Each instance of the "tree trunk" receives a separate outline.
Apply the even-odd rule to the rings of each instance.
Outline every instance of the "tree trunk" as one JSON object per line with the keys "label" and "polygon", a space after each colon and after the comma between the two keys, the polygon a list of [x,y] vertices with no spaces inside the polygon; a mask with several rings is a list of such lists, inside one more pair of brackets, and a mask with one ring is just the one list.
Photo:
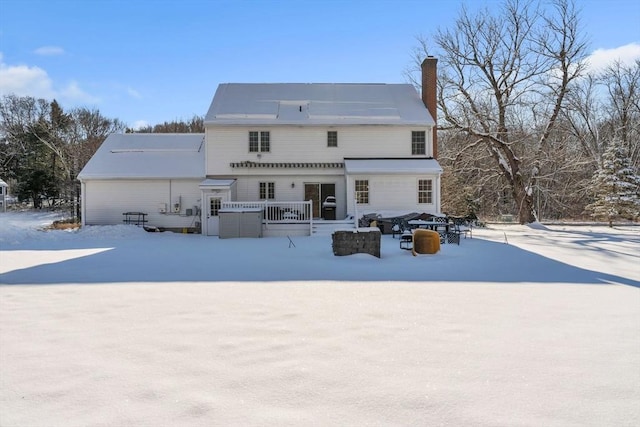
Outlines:
{"label": "tree trunk", "polygon": [[534,201],[532,195],[526,193],[526,189],[521,189],[518,193],[513,195],[519,207],[518,213],[519,223],[522,224],[527,224],[537,221],[534,208]]}

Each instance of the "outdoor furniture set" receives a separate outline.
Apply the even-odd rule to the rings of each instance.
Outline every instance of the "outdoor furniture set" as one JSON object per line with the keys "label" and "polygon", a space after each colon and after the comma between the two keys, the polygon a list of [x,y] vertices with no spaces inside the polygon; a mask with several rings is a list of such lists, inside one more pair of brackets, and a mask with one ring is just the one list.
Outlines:
{"label": "outdoor furniture set", "polygon": [[415,219],[407,220],[403,218],[394,218],[392,221],[392,238],[399,236],[400,248],[407,250],[413,249],[413,236],[416,230],[421,229],[425,229],[437,232],[440,237],[440,244],[453,243],[460,244],[460,236],[464,234],[464,238],[472,238],[472,224],[462,218],[439,217],[435,216],[430,219]]}

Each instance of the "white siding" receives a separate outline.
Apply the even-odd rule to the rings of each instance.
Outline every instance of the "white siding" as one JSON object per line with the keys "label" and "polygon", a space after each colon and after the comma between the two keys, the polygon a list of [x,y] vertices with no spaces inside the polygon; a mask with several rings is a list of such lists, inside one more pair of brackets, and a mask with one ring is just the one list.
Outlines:
{"label": "white siding", "polygon": [[337,219],[346,217],[347,207],[345,196],[345,181],[343,175],[330,177],[322,175],[288,176],[257,176],[239,177],[237,183],[236,201],[259,201],[259,182],[275,182],[275,196],[277,201],[300,201],[304,200],[306,183],[321,184],[334,184],[337,201],[336,214]]}
{"label": "white siding", "polygon": [[[440,208],[438,203],[439,197],[439,179],[437,175],[356,175],[348,177],[347,192],[352,196],[347,198],[348,215],[355,215],[356,211],[354,189],[356,180],[369,180],[369,204],[357,204],[357,213],[359,217],[367,213],[376,213],[386,216],[400,215],[413,212],[438,214]],[[418,179],[433,179],[433,204],[418,204]]]}
{"label": "white siding", "polygon": [[[200,180],[90,180],[85,182],[83,198],[84,208],[84,223],[88,225],[114,225],[123,223],[123,213],[135,211],[147,213],[148,224],[159,227],[174,228],[191,227],[195,226],[195,222],[200,222],[200,218],[196,216],[194,206],[200,206],[200,191],[198,185]],[[163,214],[158,211],[161,204],[167,204],[167,213]],[[177,213],[173,211],[173,206],[180,201],[180,209]],[[192,209],[194,215],[186,217],[186,209]]]}
{"label": "white siding", "polygon": [[[260,163],[344,163],[344,158],[411,158],[422,159],[433,156],[430,126],[388,125],[353,125],[349,126],[259,126],[253,127],[231,126],[209,126],[206,131],[206,169],[208,177],[227,178],[232,177],[238,180],[236,201],[259,200],[259,182],[276,182],[276,200],[289,201],[304,200],[304,183],[335,184],[337,201],[336,218],[340,219],[356,213],[353,189],[353,177],[349,177],[349,186],[346,181],[344,168],[257,168],[238,167],[232,168],[230,164],[248,161]],[[375,174],[363,177],[370,180],[370,203],[366,206],[359,206],[357,213],[372,212],[423,212],[440,213],[439,175],[407,175],[400,170],[394,175]],[[270,134],[270,151],[258,153],[248,151],[248,134],[250,130],[257,131],[268,130]],[[417,180],[419,179],[433,178],[434,191],[432,204],[417,204]],[[412,130],[426,132],[426,156],[412,156],[411,151]],[[327,147],[327,134],[329,130],[338,132],[338,147]]]}
{"label": "white siding", "polygon": [[[411,157],[411,131],[424,130],[427,137],[426,146],[426,157],[432,156],[431,132],[429,127],[393,126],[328,126],[324,127],[308,126],[270,127],[226,127],[208,126],[206,133],[206,175],[235,175],[243,172],[230,167],[231,162],[253,161],[258,162],[342,162],[345,157]],[[270,130],[270,152],[260,153],[249,153],[248,148],[248,130]],[[327,134],[329,130],[338,131],[338,147],[327,147]],[[301,174],[300,170],[284,170],[282,173]],[[257,173],[265,173],[265,169],[259,169]]]}

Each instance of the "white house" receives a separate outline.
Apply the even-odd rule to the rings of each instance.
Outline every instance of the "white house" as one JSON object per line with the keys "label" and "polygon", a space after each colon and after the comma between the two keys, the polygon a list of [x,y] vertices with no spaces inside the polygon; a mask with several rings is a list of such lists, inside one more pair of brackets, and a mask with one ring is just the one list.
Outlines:
{"label": "white house", "polygon": [[[311,201],[311,218],[340,219],[373,213],[390,216],[413,212],[440,213],[440,177],[442,170],[436,159],[436,59],[429,57],[423,63],[423,91],[422,98],[410,84],[233,84],[220,84],[205,117],[205,135],[132,134],[110,135],[78,176],[82,184],[83,224],[121,223],[125,212],[142,212],[148,224],[166,228],[186,228],[200,226],[204,234],[218,235],[220,209],[258,201],[289,202]],[[335,197],[335,208],[323,210],[322,203],[329,196]]]}

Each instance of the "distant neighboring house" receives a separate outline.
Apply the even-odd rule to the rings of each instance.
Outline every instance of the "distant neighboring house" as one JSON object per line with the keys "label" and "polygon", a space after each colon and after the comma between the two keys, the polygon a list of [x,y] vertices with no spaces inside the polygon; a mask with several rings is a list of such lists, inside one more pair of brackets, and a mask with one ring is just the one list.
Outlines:
{"label": "distant neighboring house", "polygon": [[220,84],[205,118],[205,135],[138,134],[110,135],[78,176],[82,184],[83,224],[121,224],[124,212],[145,212],[149,224],[169,228],[193,227],[197,223],[205,234],[218,235],[218,211],[228,202],[277,201],[281,202],[312,201],[312,217],[329,219],[321,206],[326,197],[335,197],[331,218],[341,219],[370,213],[391,216],[415,212],[440,213],[440,177],[442,170],[436,159],[436,59],[429,57],[423,63],[422,98],[410,84],[333,84],[321,83],[299,84]]}

